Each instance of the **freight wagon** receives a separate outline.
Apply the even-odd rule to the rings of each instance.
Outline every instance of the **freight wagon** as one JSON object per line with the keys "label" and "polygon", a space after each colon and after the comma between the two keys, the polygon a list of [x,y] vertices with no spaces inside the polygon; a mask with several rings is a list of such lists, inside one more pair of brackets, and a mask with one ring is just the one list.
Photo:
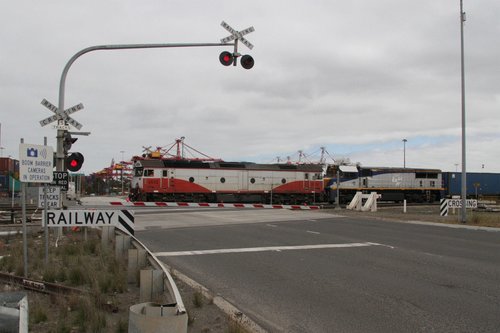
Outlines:
{"label": "freight wagon", "polygon": [[20,182],[17,180],[19,175],[19,161],[14,159],[1,157],[0,160],[0,197],[6,197],[11,195],[13,190],[15,192],[20,192]]}
{"label": "freight wagon", "polygon": [[[468,172],[466,175],[466,181],[467,197],[500,197],[500,173],[472,173]],[[445,195],[448,197],[461,195],[461,189],[462,185],[461,172],[443,172],[443,181],[445,189]]]}

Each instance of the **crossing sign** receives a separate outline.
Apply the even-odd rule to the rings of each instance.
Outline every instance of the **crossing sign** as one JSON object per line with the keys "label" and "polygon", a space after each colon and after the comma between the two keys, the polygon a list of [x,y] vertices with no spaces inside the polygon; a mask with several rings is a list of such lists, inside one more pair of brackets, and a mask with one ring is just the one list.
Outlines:
{"label": "crossing sign", "polygon": [[61,112],[60,112],[58,108],[44,98],[41,103],[43,105],[48,109],[55,113],[55,115],[51,116],[40,121],[40,124],[42,127],[55,121],[58,120],[58,125],[55,127],[58,129],[62,129],[67,130],[66,123],[70,124],[79,130],[84,126],[69,116],[70,114],[74,113],[83,109],[84,107],[82,103],[80,103]]}
{"label": "crossing sign", "polygon": [[227,43],[233,40],[238,40],[240,41],[251,50],[252,48],[253,50],[253,45],[247,40],[242,36],[246,35],[256,30],[254,28],[253,26],[248,28],[241,31],[238,31],[234,29],[226,23],[227,22],[222,21],[221,26],[231,33],[231,35],[225,38],[221,39],[221,43]]}

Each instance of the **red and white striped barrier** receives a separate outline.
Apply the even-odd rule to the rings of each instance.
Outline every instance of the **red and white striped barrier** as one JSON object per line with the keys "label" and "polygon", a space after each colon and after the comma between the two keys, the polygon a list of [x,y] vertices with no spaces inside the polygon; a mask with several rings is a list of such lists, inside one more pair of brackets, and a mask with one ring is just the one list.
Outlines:
{"label": "red and white striped barrier", "polygon": [[232,204],[228,203],[199,203],[177,202],[122,202],[116,201],[114,202],[110,202],[110,205],[115,206],[122,206],[145,207],[188,207],[217,208],[247,208],[270,209],[280,209],[303,210],[313,210],[320,209],[320,206],[296,205],[280,205],[258,204],[248,204],[236,203]]}

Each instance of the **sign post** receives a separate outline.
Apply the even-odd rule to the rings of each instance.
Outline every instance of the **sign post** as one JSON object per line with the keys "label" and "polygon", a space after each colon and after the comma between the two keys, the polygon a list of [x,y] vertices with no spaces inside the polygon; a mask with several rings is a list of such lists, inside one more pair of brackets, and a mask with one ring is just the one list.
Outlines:
{"label": "sign post", "polygon": [[[19,147],[19,176],[21,184],[23,232],[24,272],[25,277],[28,277],[28,261],[26,217],[26,183],[40,183],[44,184],[52,182],[53,178],[53,148],[49,146],[43,145],[25,144],[22,138]],[[46,228],[46,249],[48,246],[47,238],[48,237]],[[46,262],[48,256],[46,252]]]}

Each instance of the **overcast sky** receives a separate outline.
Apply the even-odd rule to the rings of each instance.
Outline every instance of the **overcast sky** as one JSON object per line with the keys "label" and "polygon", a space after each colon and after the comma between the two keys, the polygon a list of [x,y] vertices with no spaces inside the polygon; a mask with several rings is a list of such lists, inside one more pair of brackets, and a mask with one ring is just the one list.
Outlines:
{"label": "overcast sky", "polygon": [[[44,135],[55,149],[56,130],[50,125],[41,128],[39,121],[53,114],[39,103],[45,98],[57,106],[61,73],[68,60],[80,50],[93,45],[163,43],[216,43],[230,34],[219,25],[223,20],[237,30],[254,27],[256,31],[244,36],[255,46],[252,51],[240,44],[239,52],[254,56],[255,66],[250,70],[222,66],[218,61],[219,53],[232,47],[98,51],[83,55],[70,68],[66,83],[65,108],[82,102],[85,108],[72,115],[92,135],[80,138],[73,148],[85,155],[84,173],[95,172],[124,157],[141,154],[144,146],[167,146],[183,135],[188,144],[209,155],[229,161],[272,162],[277,156],[297,158],[298,149],[312,155],[323,145],[333,158],[346,158],[366,166],[403,166],[403,138],[407,139],[406,148],[406,166],[436,168],[451,172],[461,167],[460,0],[399,0],[209,1],[177,1],[165,0],[133,1],[1,0],[0,59],[1,140],[2,156],[18,157],[20,137],[27,143],[42,144]],[[466,113],[467,127],[467,171],[500,172],[500,0],[464,0],[465,24]]]}

